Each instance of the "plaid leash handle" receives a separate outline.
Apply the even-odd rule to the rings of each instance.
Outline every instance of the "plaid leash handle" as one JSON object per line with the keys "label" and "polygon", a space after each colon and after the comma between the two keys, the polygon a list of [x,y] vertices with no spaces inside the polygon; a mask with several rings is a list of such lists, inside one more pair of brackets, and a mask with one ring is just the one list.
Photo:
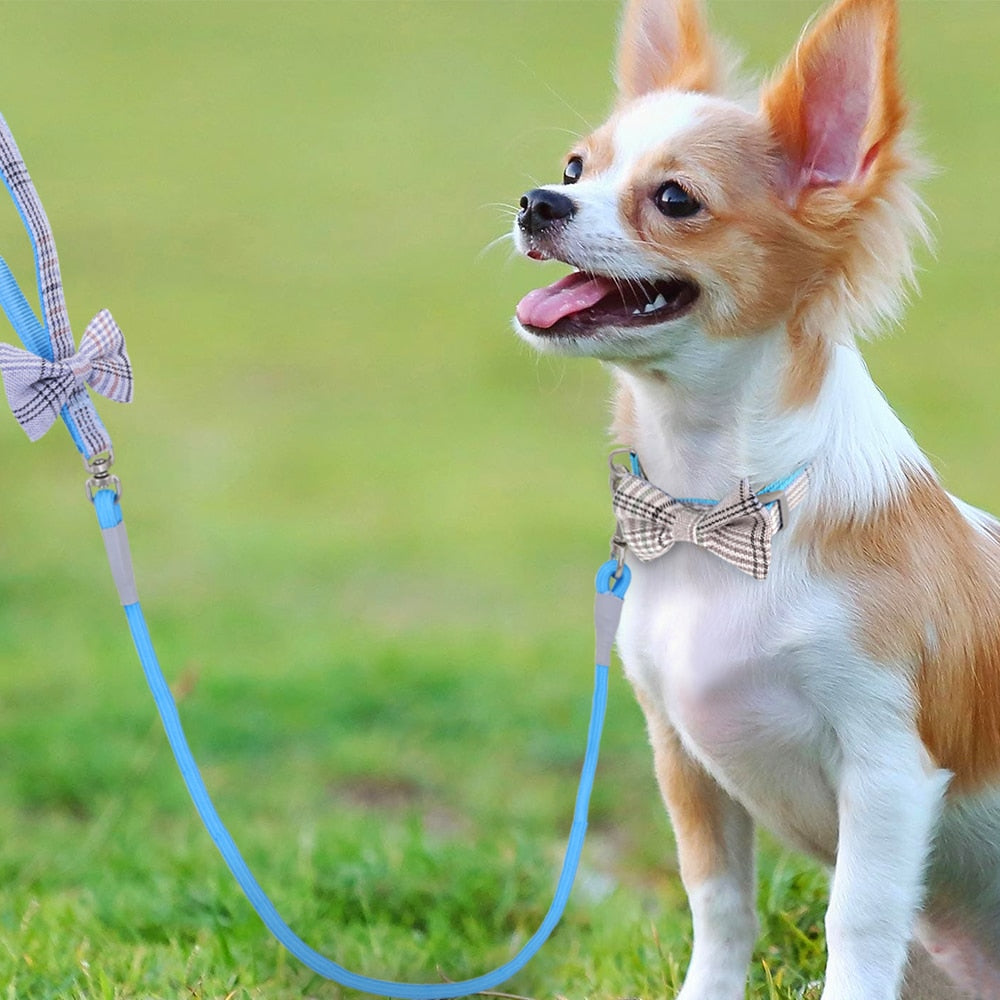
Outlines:
{"label": "plaid leash handle", "polygon": [[64,296],[54,237],[45,212],[6,120],[0,115],[0,174],[25,226],[33,247],[42,318],[41,322],[24,295],[5,261],[0,257],[0,304],[27,350],[0,344],[0,368],[11,407],[32,441],[46,433],[58,414],[62,416],[78,449],[88,461],[111,450],[111,440],[87,392],[87,384],[109,398],[124,402],[132,399],[132,373],[121,332],[107,310],[102,310],[89,324],[78,352],[75,347]]}
{"label": "plaid leash handle", "polygon": [[662,556],[679,541],[701,546],[757,580],[766,578],[770,565],[772,538],[784,525],[784,517],[804,496],[808,486],[808,470],[803,470],[783,491],[766,491],[756,495],[745,478],[717,504],[677,499],[656,487],[644,478],[616,467],[616,473],[612,487],[612,504],[623,540],[641,561],[648,561]]}

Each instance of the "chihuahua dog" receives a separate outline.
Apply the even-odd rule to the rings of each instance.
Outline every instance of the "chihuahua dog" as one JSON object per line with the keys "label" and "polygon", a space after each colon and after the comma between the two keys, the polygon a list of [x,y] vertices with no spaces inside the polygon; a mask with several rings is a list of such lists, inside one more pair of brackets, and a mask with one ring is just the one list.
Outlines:
{"label": "chihuahua dog", "polygon": [[[914,272],[913,248],[928,235],[914,184],[921,171],[897,72],[897,0],[839,0],[810,26],[785,66],[751,97],[728,89],[729,59],[709,33],[698,0],[629,0],[616,64],[619,99],[608,122],[570,149],[561,182],[533,189],[522,198],[513,239],[527,257],[562,261],[574,270],[551,286],[531,292],[517,306],[515,330],[538,351],[600,359],[617,382],[615,435],[637,456],[614,503],[620,521],[673,509],[674,534],[656,550],[644,542],[667,531],[661,522],[625,534],[632,581],[618,638],[619,653],[644,710],[693,918],[693,952],[680,1000],[742,1000],[756,933],[754,823],[832,866],[823,1000],[892,1000],[900,996],[910,944],[924,948],[958,988],[981,1000],[1000,1000],[1000,523],[949,495],[866,371],[856,340],[897,316]],[[746,539],[704,545],[708,513],[727,505],[743,517]]]}

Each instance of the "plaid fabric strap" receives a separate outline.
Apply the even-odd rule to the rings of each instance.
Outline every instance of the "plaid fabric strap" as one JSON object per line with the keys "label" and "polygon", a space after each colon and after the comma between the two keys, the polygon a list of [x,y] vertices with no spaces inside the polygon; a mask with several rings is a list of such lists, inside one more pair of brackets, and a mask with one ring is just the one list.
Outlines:
{"label": "plaid fabric strap", "polygon": [[803,469],[781,490],[771,490],[755,494],[747,479],[742,480],[733,491],[717,503],[675,499],[642,477],[615,466],[611,498],[621,537],[640,560],[649,561],[666,553],[678,542],[687,542],[704,548],[756,579],[765,579],[770,564],[772,537],[784,526],[787,515],[803,498],[808,488],[808,469]]}
{"label": "plaid fabric strap", "polygon": [[28,351],[2,345],[0,364],[9,403],[33,441],[51,427],[56,415],[62,415],[79,450],[88,460],[111,449],[111,441],[86,390],[87,385],[115,401],[130,401],[132,394],[132,376],[120,329],[105,309],[88,326],[80,350],[76,351],[65,302],[54,238],[45,212],[8,125],[0,115],[0,177],[11,196],[31,240],[34,253],[42,323],[25,298],[6,263],[0,257],[0,304]]}

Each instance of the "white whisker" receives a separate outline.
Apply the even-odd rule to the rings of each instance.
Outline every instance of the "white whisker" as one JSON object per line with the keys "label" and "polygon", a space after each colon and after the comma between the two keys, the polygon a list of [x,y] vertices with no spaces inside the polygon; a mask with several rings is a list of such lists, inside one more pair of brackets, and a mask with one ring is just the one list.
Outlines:
{"label": "white whisker", "polygon": [[507,232],[500,235],[486,244],[478,253],[477,259],[481,259],[489,252],[506,241],[511,241],[513,251],[513,233]]}

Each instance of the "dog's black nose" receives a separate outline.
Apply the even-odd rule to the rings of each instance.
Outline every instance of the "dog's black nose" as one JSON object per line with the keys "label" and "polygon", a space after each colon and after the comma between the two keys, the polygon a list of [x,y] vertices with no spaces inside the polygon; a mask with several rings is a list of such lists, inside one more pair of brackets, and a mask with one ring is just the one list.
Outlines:
{"label": "dog's black nose", "polygon": [[520,210],[517,217],[518,226],[523,231],[532,235],[538,234],[553,224],[570,218],[576,210],[577,206],[570,198],[558,192],[543,188],[528,191],[520,200]]}

